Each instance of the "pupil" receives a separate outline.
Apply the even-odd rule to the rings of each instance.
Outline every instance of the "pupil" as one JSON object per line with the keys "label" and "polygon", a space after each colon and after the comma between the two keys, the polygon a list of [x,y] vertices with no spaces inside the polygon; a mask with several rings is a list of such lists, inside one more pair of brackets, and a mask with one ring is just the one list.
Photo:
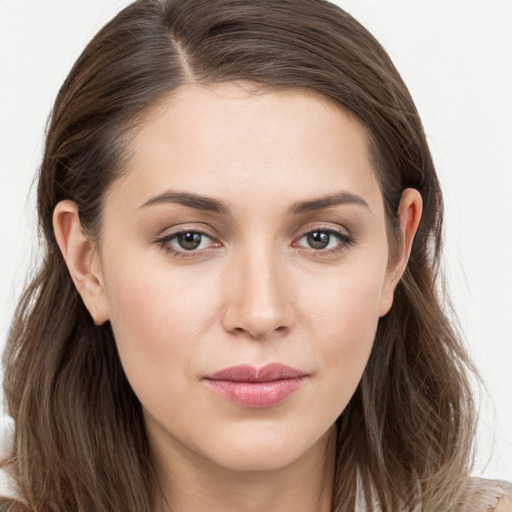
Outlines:
{"label": "pupil", "polygon": [[323,232],[312,232],[307,235],[307,240],[310,247],[317,249],[323,249],[329,245],[330,239],[330,234]]}
{"label": "pupil", "polygon": [[178,237],[178,242],[181,247],[186,250],[192,250],[198,248],[201,243],[202,235],[198,233],[192,232],[181,234]]}

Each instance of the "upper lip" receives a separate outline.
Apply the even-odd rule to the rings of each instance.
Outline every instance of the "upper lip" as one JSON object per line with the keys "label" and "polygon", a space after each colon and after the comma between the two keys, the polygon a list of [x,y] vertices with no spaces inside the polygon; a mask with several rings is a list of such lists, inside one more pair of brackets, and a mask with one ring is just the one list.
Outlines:
{"label": "upper lip", "polygon": [[219,380],[241,382],[268,382],[285,379],[305,377],[305,373],[297,369],[278,363],[271,363],[258,368],[248,364],[239,365],[226,368],[205,377],[211,380]]}

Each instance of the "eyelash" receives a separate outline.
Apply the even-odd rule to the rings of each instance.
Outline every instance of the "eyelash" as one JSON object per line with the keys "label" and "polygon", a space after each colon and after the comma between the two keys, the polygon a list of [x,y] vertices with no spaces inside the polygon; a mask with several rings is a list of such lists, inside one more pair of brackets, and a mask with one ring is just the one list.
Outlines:
{"label": "eyelash", "polygon": [[[338,242],[335,247],[327,249],[328,248],[318,249],[309,247],[305,247],[313,256],[320,257],[328,255],[337,255],[342,253],[350,247],[354,246],[356,242],[355,238],[351,235],[333,228],[324,227],[318,226],[303,233],[297,240],[299,241],[308,236],[314,234],[326,234],[330,236],[334,236]],[[299,242],[294,242],[294,247],[304,247],[296,244]]]}
{"label": "eyelash", "polygon": [[[195,229],[186,229],[164,236],[154,242],[163,249],[166,253],[179,258],[194,258],[199,257],[212,249],[221,246],[220,242],[216,242],[214,238],[206,232]],[[305,232],[291,244],[296,248],[304,248],[314,256],[319,257],[326,255],[335,255],[340,254],[350,247],[354,245],[356,241],[353,236],[338,230],[332,228],[322,227],[316,227]],[[194,235],[199,235],[203,238],[205,237],[209,239],[213,242],[213,247],[187,250],[185,249],[177,249],[172,246],[171,242],[179,237],[187,234]],[[336,247],[327,249],[325,248],[315,248],[298,245],[298,242],[309,235],[316,234],[326,234],[329,236],[334,236],[338,241]]]}
{"label": "eyelash", "polygon": [[156,239],[156,244],[160,246],[166,253],[179,258],[194,258],[204,254],[205,252],[209,252],[212,248],[212,247],[191,250],[181,249],[181,250],[174,248],[171,244],[171,242],[180,236],[190,234],[199,235],[203,238],[205,237],[213,241],[213,248],[222,246],[219,242],[215,242],[213,237],[206,232],[196,229],[184,229],[165,236],[157,240]]}

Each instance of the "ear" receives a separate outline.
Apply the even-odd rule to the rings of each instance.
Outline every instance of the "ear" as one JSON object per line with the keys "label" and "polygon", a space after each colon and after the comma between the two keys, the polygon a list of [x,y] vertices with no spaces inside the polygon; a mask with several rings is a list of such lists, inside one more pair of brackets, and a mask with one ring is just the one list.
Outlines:
{"label": "ear", "polygon": [[66,200],[58,203],[54,210],[53,217],[53,226],[56,240],[67,266],[72,279],[85,305],[92,317],[95,324],[100,325],[109,320],[108,307],[104,291],[103,279],[101,269],[101,264],[96,243],[84,234],[79,218],[77,205],[72,201]]}
{"label": "ear", "polygon": [[421,195],[416,189],[408,188],[402,194],[398,210],[400,225],[400,236],[396,253],[393,258],[389,263],[380,303],[379,316],[383,316],[388,313],[392,305],[395,288],[400,280],[407,266],[411,251],[413,242],[421,219],[423,204]]}

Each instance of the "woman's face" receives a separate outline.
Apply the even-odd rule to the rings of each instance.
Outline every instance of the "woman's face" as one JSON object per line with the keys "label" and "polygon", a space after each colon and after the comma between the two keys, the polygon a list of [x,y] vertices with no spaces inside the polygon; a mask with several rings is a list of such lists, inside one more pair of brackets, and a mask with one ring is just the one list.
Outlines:
{"label": "woman's face", "polygon": [[98,307],[110,320],[126,375],[142,405],[151,445],[179,460],[195,460],[237,470],[257,470],[283,467],[325,446],[326,436],[354,393],[372,349],[378,319],[390,309],[394,280],[388,257],[383,201],[368,155],[365,133],[358,122],[310,92],[249,92],[247,85],[226,84],[213,87],[188,86],[153,111],[135,138],[126,173],[113,186],[106,199],[98,260],[103,294]]}

